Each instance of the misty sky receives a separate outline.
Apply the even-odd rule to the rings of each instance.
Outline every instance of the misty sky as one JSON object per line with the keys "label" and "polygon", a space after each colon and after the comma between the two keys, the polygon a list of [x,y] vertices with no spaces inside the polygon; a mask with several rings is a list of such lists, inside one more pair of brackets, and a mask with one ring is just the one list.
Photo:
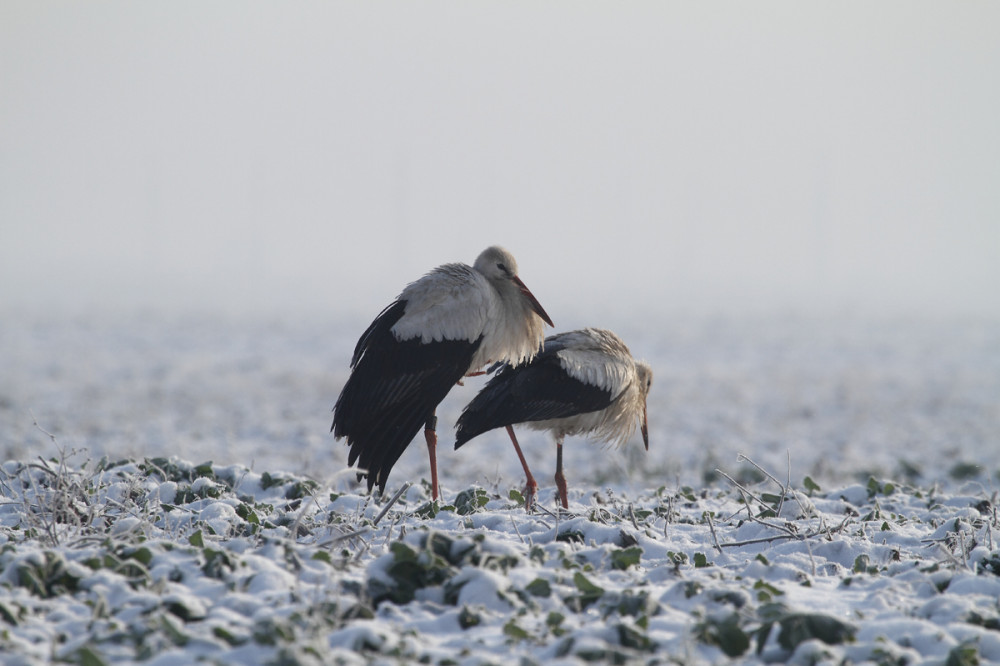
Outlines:
{"label": "misty sky", "polygon": [[474,3],[50,2],[3,0],[0,4],[0,310],[25,307],[50,312],[115,309],[376,314],[408,282],[439,263],[472,260],[487,244],[502,243],[517,256],[523,278],[551,313],[639,308],[665,313],[686,310],[1000,313],[1000,2],[701,3],[478,2]]}

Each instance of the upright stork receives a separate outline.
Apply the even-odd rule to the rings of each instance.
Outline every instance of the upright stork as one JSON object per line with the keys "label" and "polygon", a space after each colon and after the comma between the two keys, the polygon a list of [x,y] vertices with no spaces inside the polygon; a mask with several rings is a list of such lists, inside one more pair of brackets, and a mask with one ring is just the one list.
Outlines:
{"label": "upright stork", "polygon": [[637,422],[641,422],[641,432],[645,446],[648,451],[647,397],[652,381],[652,369],[644,362],[634,360],[625,343],[614,333],[606,329],[588,328],[549,336],[545,341],[543,350],[526,365],[503,367],[464,409],[457,423],[456,449],[481,433],[505,426],[526,474],[526,508],[530,509],[537,487],[511,426],[522,423],[533,429],[551,431],[556,440],[557,456],[555,480],[563,508],[568,508],[567,487],[562,467],[562,445],[566,435],[591,434],[598,440],[623,445],[633,433]]}
{"label": "upright stork", "polygon": [[514,366],[533,358],[542,344],[544,324],[553,325],[547,313],[518,276],[516,259],[503,247],[491,246],[482,252],[471,267],[460,263],[443,264],[407,286],[394,301],[381,312],[359,338],[351,362],[352,371],[334,407],[333,432],[337,440],[345,436],[349,447],[348,466],[358,462],[358,481],[366,477],[369,492],[376,483],[383,492],[392,467],[423,425],[430,463],[433,499],[439,497],[436,461],[436,407],[459,380],[493,362],[504,362]]}

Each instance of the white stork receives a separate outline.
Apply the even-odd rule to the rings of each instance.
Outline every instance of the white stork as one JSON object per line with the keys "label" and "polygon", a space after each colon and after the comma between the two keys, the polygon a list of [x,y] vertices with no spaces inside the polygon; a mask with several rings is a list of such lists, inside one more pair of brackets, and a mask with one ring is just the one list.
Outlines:
{"label": "white stork", "polygon": [[546,337],[543,349],[532,361],[519,367],[506,366],[497,373],[463,411],[456,425],[456,449],[481,433],[505,426],[526,474],[526,508],[530,509],[537,488],[511,426],[520,422],[533,429],[551,431],[555,437],[557,453],[555,480],[563,508],[568,508],[567,487],[562,468],[562,447],[565,436],[590,433],[599,440],[621,446],[628,440],[639,421],[644,444],[648,451],[648,429],[646,413],[646,400],[652,381],[652,369],[644,362],[634,360],[624,342],[614,333],[605,329],[587,328]]}
{"label": "white stork", "polygon": [[436,407],[463,376],[474,374],[490,362],[505,362],[515,366],[534,357],[542,344],[544,324],[553,325],[548,315],[519,277],[515,258],[505,249],[495,245],[481,252],[473,267],[459,263],[443,264],[409,285],[376,318],[358,340],[351,362],[352,372],[335,405],[332,430],[337,440],[346,436],[349,449],[348,466],[358,460],[358,481],[367,476],[368,491],[377,483],[383,493],[390,470],[423,425],[429,455],[433,499],[439,497],[436,463]]}

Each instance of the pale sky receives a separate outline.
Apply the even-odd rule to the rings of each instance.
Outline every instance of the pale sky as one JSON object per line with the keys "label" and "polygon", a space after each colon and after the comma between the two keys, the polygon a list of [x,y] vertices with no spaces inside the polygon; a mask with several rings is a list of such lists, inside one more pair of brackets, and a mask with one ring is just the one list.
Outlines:
{"label": "pale sky", "polygon": [[499,242],[516,254],[523,278],[550,312],[719,310],[1000,314],[1000,2],[699,3],[481,2],[472,3],[64,2],[0,0],[0,313],[13,307],[53,312],[116,309],[376,314],[408,282],[439,263],[473,260],[485,246]]}

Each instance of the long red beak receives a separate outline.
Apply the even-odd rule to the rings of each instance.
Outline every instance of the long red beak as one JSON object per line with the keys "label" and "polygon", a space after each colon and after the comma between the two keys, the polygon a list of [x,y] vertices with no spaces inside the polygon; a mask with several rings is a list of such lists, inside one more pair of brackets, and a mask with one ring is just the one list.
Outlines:
{"label": "long red beak", "polygon": [[644,400],[643,411],[643,415],[642,420],[641,431],[645,447],[648,452],[648,429],[646,405]]}
{"label": "long red beak", "polygon": [[519,288],[521,292],[528,300],[534,312],[538,314],[541,319],[551,327],[555,326],[539,302],[519,277],[513,276],[511,279]]}

